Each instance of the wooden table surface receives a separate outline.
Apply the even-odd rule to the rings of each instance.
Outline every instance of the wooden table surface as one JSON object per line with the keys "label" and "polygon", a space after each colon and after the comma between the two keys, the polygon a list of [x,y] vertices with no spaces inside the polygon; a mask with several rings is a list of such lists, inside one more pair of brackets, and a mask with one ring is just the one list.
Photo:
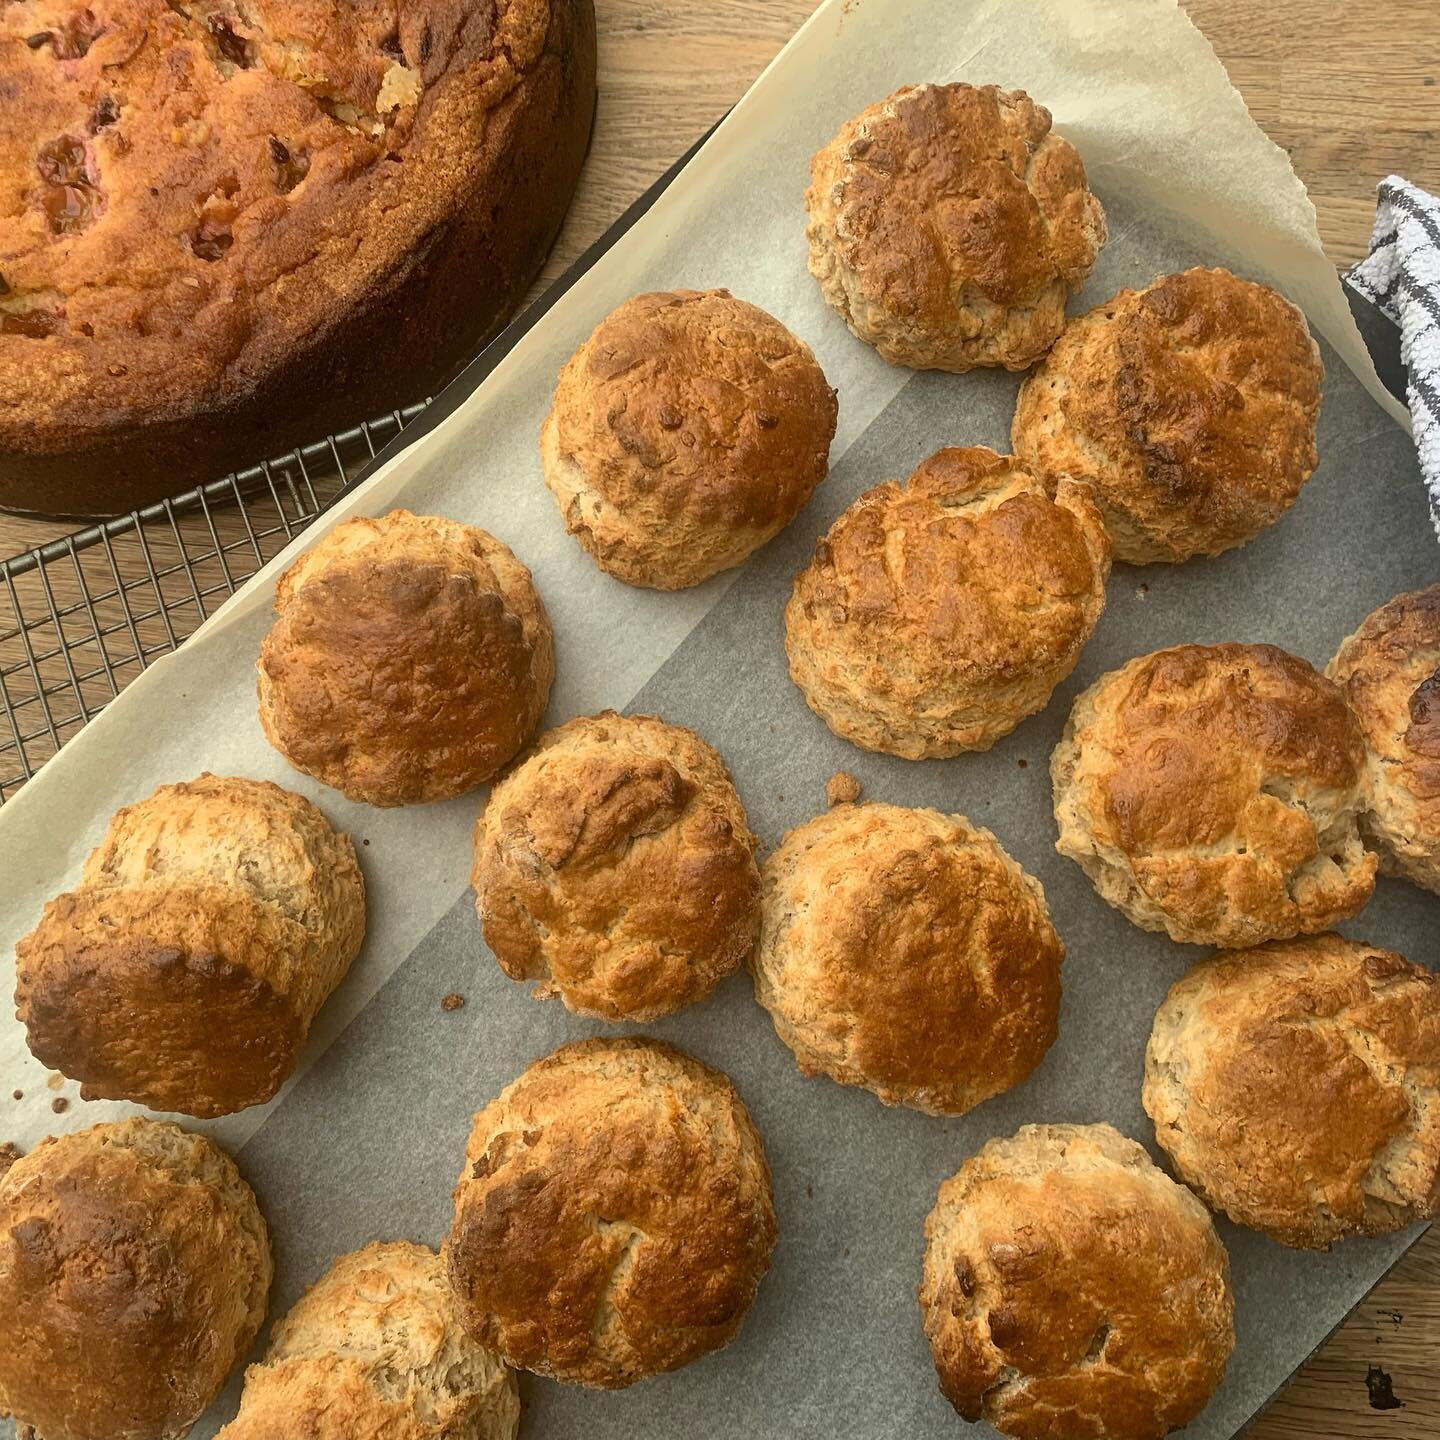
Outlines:
{"label": "wooden table surface", "polygon": [[[1382,10],[1329,0],[1185,0],[1186,8],[1214,45],[1259,123],[1289,152],[1318,209],[1321,237],[1338,266],[1363,255],[1372,223],[1374,185],[1392,170],[1440,193],[1440,4],[1435,0],[1389,0]],[[814,7],[817,0],[597,0],[601,30],[601,98],[594,144],[577,201],[545,277],[557,275],[677,156],[733,103]],[[1438,1225],[1321,1350],[1249,1433],[1257,1440],[1431,1440],[1440,1435],[1440,1232]],[[0,556],[63,533],[70,527],[0,516]]]}

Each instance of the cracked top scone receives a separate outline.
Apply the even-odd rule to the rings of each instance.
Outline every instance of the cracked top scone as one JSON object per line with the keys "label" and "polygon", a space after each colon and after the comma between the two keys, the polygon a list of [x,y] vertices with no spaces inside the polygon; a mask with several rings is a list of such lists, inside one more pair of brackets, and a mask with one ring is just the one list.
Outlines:
{"label": "cracked top scone", "polygon": [[0,157],[0,506],[70,514],[116,512],[420,398],[441,383],[521,297],[561,222],[584,155],[594,103],[594,24],[590,0],[416,0],[18,0],[0,7],[0,95],[6,96]]}
{"label": "cracked top scone", "polygon": [[273,1268],[268,1233],[252,1192],[228,1155],[211,1140],[168,1123],[134,1118],[44,1140],[0,1177],[0,1416],[13,1415],[22,1434],[34,1433],[48,1440],[176,1440],[186,1434],[243,1359],[264,1318]]}
{"label": "cracked top scone", "polygon": [[1103,611],[1110,553],[1097,510],[1083,487],[1062,481],[1053,498],[1024,464],[983,447],[945,448],[921,463],[905,483],[885,482],[864,493],[837,519],[798,578],[784,615],[790,673],[811,707],[835,733],[867,749],[918,759],[985,749],[1047,703],[1053,690],[1071,671]]}
{"label": "cracked top scone", "polygon": [[990,1140],[940,1187],[937,1204],[925,1223],[926,1247],[919,1300],[941,1390],[967,1422],[985,1421],[1016,1440],[1053,1440],[1057,1434],[1124,1440],[1156,1440],[1196,1418],[1220,1383],[1235,1339],[1227,1253],[1203,1204],[1156,1168],[1143,1148],[1106,1125],[1025,1125],[1012,1137]]}
{"label": "cracked top scone", "polygon": [[1367,788],[1360,832],[1379,853],[1382,868],[1440,894],[1440,588],[1440,584],[1398,596],[1372,613],[1341,646],[1326,673],[1340,684],[1359,720],[1367,745]]}
{"label": "cracked top scone", "polygon": [[1357,820],[1363,802],[1365,757],[1360,727],[1338,688],[1304,661],[1270,645],[1183,645],[1143,656],[1103,676],[1078,697],[1051,763],[1059,851],[1078,862],[1104,899],[1146,930],[1163,930],[1175,941],[1237,948],[1326,929],[1363,908],[1372,893],[1376,861],[1362,846]]}
{"label": "cracked top scone", "polygon": [[1440,978],[1394,953],[1327,933],[1204,960],[1174,984],[1156,1016],[1146,1055],[1143,1103],[1180,1178],[1217,1210],[1290,1246],[1324,1249],[1348,1234],[1383,1234],[1440,1214]]}
{"label": "cracked top scone", "polygon": [[632,585],[665,590],[689,587],[738,564],[789,524],[824,478],[837,418],[837,399],[808,346],[768,313],[721,290],[637,294],[608,315],[562,369],[540,440],[545,482],[554,495],[567,528],[605,572]]}
{"label": "cracked top scone", "polygon": [[472,1335],[510,1364],[558,1379],[611,1390],[682,1366],[728,1343],[736,1335],[769,1264],[776,1233],[769,1172],[758,1133],[727,1077],[666,1044],[635,1038],[573,1042],[534,1064],[476,1117],[455,1197],[455,1220],[444,1252],[462,1319]]}
{"label": "cracked top scone", "polygon": [[521,1406],[515,1376],[501,1361],[475,1343],[462,1329],[441,1260],[430,1248],[408,1242],[374,1243],[339,1258],[274,1327],[264,1360],[247,1369],[237,1417],[220,1431],[217,1440],[469,1440],[516,1440]]}
{"label": "cracked top scone", "polygon": [[270,1100],[293,1069],[314,1016],[350,967],[366,930],[364,886],[349,836],[338,834],[310,801],[265,781],[209,775],[165,787],[114,814],[103,841],[87,859],[80,884],[49,902],[37,927],[16,946],[16,1012],[39,1061],[80,1082],[84,1099],[119,1099],[208,1119]]}
{"label": "cracked top scone", "polygon": [[962,1114],[985,1099],[1019,1083],[1040,1063],[1056,1036],[1064,948],[1049,919],[1043,892],[991,835],[959,816],[874,803],[840,805],[789,832],[765,863],[761,941],[753,961],[757,997],[804,1072],[867,1088],[884,1101],[939,1114]]}
{"label": "cracked top scone", "polygon": [[379,520],[360,516],[341,523],[289,567],[277,584],[275,623],[264,640],[258,664],[259,714],[266,737],[295,767],[357,800],[384,807],[454,798],[491,778],[528,740],[545,711],[555,670],[551,624],[528,570],[504,543],[477,527],[397,509]]}
{"label": "cracked top scone", "polygon": [[1051,115],[1023,92],[959,84],[906,86],[852,118],[812,160],[807,206],[810,273],[853,332],[893,364],[958,372],[981,366],[1028,367],[1046,351],[1063,329],[1067,296],[1087,277],[1107,236],[1102,208],[1087,187],[1084,165],[1071,144],[1051,131]]}
{"label": "cracked top scone", "polygon": [[1279,518],[1294,502],[1317,464],[1316,431],[1323,376],[1322,358],[1301,311],[1277,292],[1219,269],[1197,268],[1163,277],[1142,291],[1126,290],[1072,322],[1020,390],[1012,428],[1012,449],[1052,483],[1063,476],[1090,486],[1109,532],[1117,561],[1139,565],[1215,555],[1243,544]]}
{"label": "cracked top scone", "polygon": [[573,1012],[607,1020],[648,1021],[702,999],[749,954],[757,934],[759,879],[754,857],[756,841],[721,757],[694,732],[649,716],[621,716],[611,711],[570,721],[540,737],[532,754],[495,787],[475,830],[474,888],[485,939],[507,976],[537,981],[536,998],[558,995]]}

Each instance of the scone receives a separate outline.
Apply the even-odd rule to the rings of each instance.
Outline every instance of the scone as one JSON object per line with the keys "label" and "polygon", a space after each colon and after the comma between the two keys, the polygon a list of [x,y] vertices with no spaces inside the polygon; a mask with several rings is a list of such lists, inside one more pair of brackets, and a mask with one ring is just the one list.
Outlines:
{"label": "scone", "polygon": [[686,588],[741,563],[793,519],[825,476],[837,418],[837,399],[808,346],[768,313],[721,290],[637,294],[605,318],[562,370],[540,439],[544,475],[568,530],[607,574],[633,585],[663,590]]}
{"label": "scone", "polygon": [[437,391],[521,300],[559,227],[583,162],[595,101],[595,19],[589,0],[58,0],[0,5],[0,216],[0,506],[71,515],[113,513],[204,483]]}
{"label": "scone", "polygon": [[968,1422],[984,1421],[1017,1440],[1054,1440],[1059,1435],[1117,1440],[1156,1440],[1197,1417],[1222,1379],[1234,1339],[1228,1256],[1202,1203],[1155,1167],[1142,1147],[1104,1125],[1024,1125],[1014,1137],[990,1140],[940,1187],[937,1205],[928,1218],[920,1307],[942,1392]]}
{"label": "scone", "polygon": [[516,1440],[521,1408],[515,1376],[500,1360],[471,1340],[461,1327],[441,1260],[430,1248],[406,1242],[376,1243],[338,1258],[273,1329],[265,1359],[247,1370],[238,1416],[220,1431],[217,1440],[280,1440],[280,1436],[326,1440]]}
{"label": "scone", "polygon": [[756,994],[802,1071],[869,1089],[884,1101],[938,1114],[958,1114],[1019,1083],[1039,1064],[1056,1036],[1064,947],[1050,922],[1042,888],[1000,846],[993,835],[958,816],[874,803],[840,805],[789,832],[765,863],[761,942],[753,960]]}
{"label": "scone", "polygon": [[230,1374],[242,1361],[264,1318],[272,1271],[268,1233],[252,1192],[228,1156],[210,1140],[167,1123],[135,1118],[46,1140],[0,1175],[0,1411],[47,1440],[179,1440],[220,1392]]}
{"label": "scone", "polygon": [[702,999],[750,953],[759,927],[759,878],[755,861],[756,841],[721,757],[694,732],[649,716],[621,716],[609,711],[571,721],[539,737],[533,752],[495,788],[475,829],[474,889],[484,936],[504,972],[515,980],[535,980],[537,999],[558,995],[571,1012],[606,1020],[649,1021]]}
{"label": "scone", "polygon": [[1051,764],[1059,851],[1079,863],[1102,897],[1144,930],[1164,931],[1175,941],[1236,948],[1326,929],[1363,908],[1372,893],[1377,860],[1365,852],[1357,826],[1364,793],[1365,757],[1360,727],[1338,688],[1304,661],[1270,645],[1183,645],[1143,656],[1105,675],[1078,697]]}
{"label": "scone", "polygon": [[271,1099],[292,1071],[316,1012],[347,972],[366,930],[364,886],[349,836],[337,833],[310,801],[267,782],[203,774],[194,781],[166,786],[115,814],[102,841],[85,863],[80,885],[47,903],[39,924],[16,948],[16,1011],[36,1059],[78,1081],[84,1099],[116,1099],[201,1117],[227,1114]]}
{"label": "scone", "polygon": [[769,1263],[776,1232],[769,1173],[759,1136],[728,1078],[668,1045],[637,1038],[576,1041],[532,1065],[475,1119],[455,1197],[455,1219],[444,1253],[463,1321],[476,1340],[512,1365],[565,1381],[612,1390],[678,1368],[728,1343],[736,1335]]}
{"label": "scone", "polygon": [[1051,131],[1051,114],[1023,92],[957,83],[908,85],[853,117],[813,159],[806,198],[810,272],[852,331],[894,365],[962,372],[981,365],[1023,369],[1043,355],[1063,329],[1067,296],[1082,285],[1107,237],[1102,207],[1087,187],[1084,165],[1072,145]]}
{"label": "scone", "polygon": [[276,622],[263,642],[258,667],[259,713],[266,737],[295,767],[356,800],[383,807],[450,799],[489,779],[524,746],[545,711],[555,670],[551,624],[528,570],[504,543],[477,527],[397,509],[379,520],[359,516],[343,522],[292,564],[277,583]]}
{"label": "scone", "polygon": [[1022,384],[1013,421],[1012,449],[1052,483],[1066,477],[1091,487],[1112,540],[1115,560],[1137,565],[1213,556],[1246,543],[1291,507],[1317,464],[1316,430],[1324,368],[1302,312],[1277,292],[1219,269],[1194,269],[1164,277],[1142,291],[1127,290],[1070,323],[1043,363]]}
{"label": "scone", "polygon": [[1379,853],[1381,868],[1440,895],[1440,588],[1440,583],[1399,596],[1373,612],[1343,644],[1325,672],[1341,686],[1359,720],[1367,745],[1367,786],[1360,828],[1367,843]]}
{"label": "scone", "polygon": [[1155,1019],[1145,1063],[1144,1106],[1179,1177],[1215,1209],[1290,1246],[1324,1250],[1346,1235],[1386,1233],[1440,1214],[1440,978],[1394,953],[1329,933],[1217,956],[1194,967],[1171,988]]}
{"label": "scone", "polygon": [[865,748],[915,760],[985,749],[1046,705],[1054,688],[1069,675],[1103,611],[1110,554],[1098,513],[1084,488],[1062,481],[1053,497],[1023,464],[982,447],[943,449],[920,464],[906,483],[886,482],[867,491],[838,518],[798,577],[784,616],[790,673],[811,707],[837,735]]}

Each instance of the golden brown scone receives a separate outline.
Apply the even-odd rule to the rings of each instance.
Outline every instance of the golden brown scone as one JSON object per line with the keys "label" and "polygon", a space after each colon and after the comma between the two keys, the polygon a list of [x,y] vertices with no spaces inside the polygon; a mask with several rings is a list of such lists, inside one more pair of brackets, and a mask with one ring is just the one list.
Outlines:
{"label": "golden brown scone", "polygon": [[45,1140],[0,1178],[0,1411],[49,1440],[179,1440],[214,1399],[243,1358],[263,1320],[273,1267],[267,1230],[252,1192],[228,1156],[214,1142],[169,1123],[135,1118]]}
{"label": "golden brown scone", "polygon": [[475,1119],[455,1197],[455,1220],[444,1252],[463,1321],[475,1339],[513,1365],[564,1381],[611,1389],[678,1368],[728,1343],[738,1331],[770,1262],[776,1231],[769,1172],[759,1136],[728,1078],[667,1044],[631,1037],[578,1041],[533,1064]]}
{"label": "golden brown scone", "polygon": [[511,979],[537,981],[536,998],[559,996],[570,1011],[607,1020],[649,1021],[706,997],[751,951],[758,931],[759,889],[755,839],[722,758],[694,732],[649,716],[624,716],[608,711],[570,721],[540,737],[532,754],[496,786],[475,829],[473,884],[485,940]]}
{"label": "golden brown scone", "polygon": [[752,961],[757,996],[803,1072],[870,1089],[883,1101],[939,1114],[958,1114],[1019,1083],[1039,1064],[1056,1036],[1064,948],[1050,922],[1042,888],[1000,846],[993,835],[957,815],[874,803],[838,806],[789,832],[765,863],[761,942]]}
{"label": "golden brown scone", "polygon": [[1383,1234],[1440,1214],[1440,978],[1397,954],[1330,933],[1224,954],[1198,964],[1171,988],[1155,1019],[1146,1057],[1143,1101],[1179,1177],[1214,1208],[1290,1247],[1325,1249],[1348,1234]]}
{"label": "golden brown scone", "polygon": [[637,294],[606,317],[561,371],[540,441],[545,478],[567,527],[604,572],[633,585],[669,591],[690,586],[737,565],[789,524],[825,476],[837,418],[837,399],[808,346],[768,313],[721,290]]}
{"label": "golden brown scone", "polygon": [[1197,268],[1163,277],[1142,291],[1127,290],[1070,323],[1049,354],[1021,386],[1012,428],[1012,449],[1053,483],[1063,476],[1091,487],[1114,546],[1115,560],[1140,565],[1217,554],[1243,544],[1274,522],[1292,505],[1317,464],[1315,436],[1323,376],[1321,357],[1301,311],[1275,291],[1220,269]]}
{"label": "golden brown scone", "polygon": [[867,491],[838,518],[798,577],[784,615],[790,673],[811,707],[835,733],[864,748],[913,759],[951,756],[988,747],[1046,704],[1055,687],[1072,671],[1103,610],[1110,555],[1099,515],[1084,488],[1063,481],[1053,499],[1026,466],[983,447],[943,449],[922,462],[906,483],[886,482]]}
{"label": "golden brown scone", "polygon": [[212,1118],[269,1100],[291,1073],[316,1012],[349,969],[366,930],[364,886],[349,837],[336,832],[310,801],[267,782],[205,774],[190,782],[163,786],[146,799],[116,812],[103,840],[86,861],[80,885],[49,902],[37,927],[16,946],[16,1008],[35,1058],[81,1083],[82,1099],[124,1099],[156,1109]]}
{"label": "golden brown scone", "polygon": [[1135,659],[1098,680],[1078,697],[1051,763],[1059,851],[1079,863],[1102,897],[1144,930],[1163,930],[1175,941],[1237,948],[1325,929],[1362,909],[1372,894],[1376,861],[1361,844],[1356,821],[1363,797],[1364,747],[1358,724],[1338,688],[1302,660],[1270,645],[1182,645]]}
{"label": "golden brown scone", "polygon": [[809,269],[852,331],[893,364],[960,372],[979,366],[1027,367],[1044,354],[1063,329],[1067,296],[1087,277],[1107,236],[1102,208],[1087,186],[1083,162],[1070,143],[1051,132],[1051,114],[1023,92],[956,83],[905,86],[848,121],[833,140],[813,157],[807,198]]}
{"label": "golden brown scone", "polygon": [[1367,787],[1360,827],[1366,842],[1379,853],[1381,868],[1440,895],[1440,588],[1440,584],[1398,596],[1372,613],[1342,645],[1325,672],[1340,685],[1359,720],[1367,745]]}
{"label": "golden brown scone", "polygon": [[385,807],[456,797],[490,778],[521,749],[544,713],[555,671],[551,624],[528,570],[505,544],[477,527],[397,509],[379,520],[359,516],[343,522],[291,565],[277,586],[277,620],[264,640],[258,665],[260,718],[267,738],[292,765],[353,799]]}
{"label": "golden brown scone", "polygon": [[406,1242],[375,1243],[339,1258],[274,1328],[264,1361],[247,1369],[238,1416],[220,1431],[217,1440],[514,1440],[519,1426],[520,1405],[514,1372],[463,1332],[441,1259],[427,1247]]}
{"label": "golden brown scone", "polygon": [[1196,1418],[1216,1390],[1235,1342],[1228,1256],[1202,1203],[1158,1170],[1141,1147],[1106,1125],[1024,1125],[1015,1136],[990,1140],[942,1185],[928,1220],[920,1306],[942,1392],[968,1422],[985,1421],[1016,1439],[1156,1440]]}

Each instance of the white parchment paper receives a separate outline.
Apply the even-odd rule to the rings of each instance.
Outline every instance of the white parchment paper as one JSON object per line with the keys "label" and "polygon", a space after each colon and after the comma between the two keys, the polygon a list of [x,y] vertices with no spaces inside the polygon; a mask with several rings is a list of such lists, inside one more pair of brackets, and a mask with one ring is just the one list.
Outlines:
{"label": "white parchment paper", "polygon": [[[556,627],[558,676],[549,719],[633,705],[697,727],[724,752],[766,844],[822,806],[824,777],[842,765],[863,777],[873,797],[961,811],[987,825],[1044,884],[1069,953],[1061,1041],[1033,1081],[958,1122],[883,1110],[871,1097],[798,1077],[740,976],[705,1005],[656,1028],[733,1074],[767,1136],[784,1232],[775,1270],[740,1341],[723,1355],[616,1397],[527,1382],[532,1434],[898,1437],[955,1433],[958,1423],[935,1392],[915,1313],[921,1223],[938,1183],[981,1140],[1031,1119],[1108,1119],[1148,1143],[1137,1068],[1151,1015],[1188,955],[1131,927],[1095,897],[1078,871],[1054,855],[1046,761],[1076,689],[1131,655],[1188,639],[1269,639],[1321,662],[1369,608],[1436,572],[1418,480],[1400,409],[1376,379],[1287,158],[1255,127],[1213,53],[1171,0],[834,0],[819,10],[649,213],[532,328],[486,382],[428,437],[384,468],[317,526],[401,504],[486,526],[531,565]],[[791,580],[817,537],[855,494],[949,442],[1006,446],[1015,377],[916,375],[890,367],[849,335],[806,273],[802,199],[810,156],[854,111],[905,82],[961,78],[1029,89],[1081,150],[1113,234],[1076,310],[1184,263],[1222,263],[1284,289],[1328,343],[1321,468],[1290,517],[1240,553],[1173,569],[1115,572],[1109,610],[1077,673],[1048,709],[988,755],[917,765],[862,754],[827,734],[786,679],[778,616]],[[254,663],[286,552],[176,654],[141,676],[0,813],[0,993],[13,988],[11,951],[50,895],[72,883],[114,808],[203,769],[269,778],[308,795],[361,842],[371,919],[364,954],[318,1018],[301,1072],[273,1104],[208,1126],[240,1154],[272,1219],[279,1259],[275,1314],[339,1252],[381,1235],[441,1239],[470,1114],[533,1057],[593,1028],[504,980],[484,948],[466,896],[470,827],[484,796],[393,812],[356,805],[291,770],[264,742],[254,712]],[[567,536],[540,476],[536,440],[557,369],[605,312],[637,289],[723,285],[777,315],[813,345],[842,402],[830,478],[786,534],[739,571],[678,595],[637,591],[604,577]],[[1349,1244],[1331,1257],[1297,1256],[1225,1226],[1235,1263],[1242,1340],[1228,1379],[1195,1433],[1222,1436],[1244,1420],[1378,1276],[1410,1236]],[[51,1089],[15,1021],[0,1024],[0,1137],[28,1147],[43,1135],[123,1114],[127,1106],[80,1102],[70,1082]],[[1435,901],[1388,882],[1352,931],[1434,964]],[[470,997],[455,1016],[437,1010],[447,989]]]}

